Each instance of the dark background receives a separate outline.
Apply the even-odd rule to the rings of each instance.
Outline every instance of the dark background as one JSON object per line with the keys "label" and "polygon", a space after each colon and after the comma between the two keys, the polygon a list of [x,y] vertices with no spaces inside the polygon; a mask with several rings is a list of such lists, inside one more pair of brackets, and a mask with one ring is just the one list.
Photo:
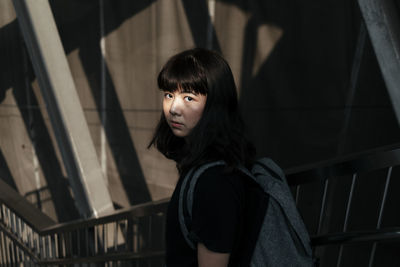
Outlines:
{"label": "dark background", "polygon": [[[156,153],[145,148],[157,121],[160,110],[160,100],[153,100],[156,93],[155,78],[159,69],[168,57],[182,50],[196,46],[207,47],[211,36],[212,48],[222,53],[230,63],[238,83],[240,95],[240,104],[249,133],[257,148],[259,156],[269,156],[279,163],[284,169],[339,157],[400,142],[400,130],[368,34],[362,40],[363,22],[357,2],[353,0],[319,0],[216,1],[213,27],[209,28],[210,18],[205,1],[183,1],[77,0],[52,0],[51,4],[62,42],[72,70],[96,147],[100,148],[98,130],[104,128],[108,144],[110,190],[116,207],[123,207],[161,198],[169,195],[176,180],[173,163],[169,162]],[[51,216],[59,221],[67,221],[78,217],[74,202],[42,100],[16,19],[3,24],[0,30],[0,138],[0,173],[2,178]],[[375,223],[362,219],[369,214],[363,207],[378,205],[383,185],[381,174],[377,173],[362,180],[359,196],[353,207],[355,213],[353,225],[372,229]],[[334,214],[343,212],[343,205],[339,205],[348,194],[349,178],[334,184],[331,189],[331,221],[324,227],[326,231],[339,230],[342,222],[334,222]],[[371,246],[346,250],[345,266],[364,266],[362,259]],[[317,186],[304,191],[303,202],[308,211],[315,208],[321,189]],[[30,178],[34,174],[30,156],[34,147],[44,185],[36,188]],[[283,32],[276,41],[259,35],[259,29],[265,25]],[[273,42],[273,48],[253,72],[261,50],[260,41]],[[333,266],[338,247],[328,253],[323,266]],[[378,248],[392,257],[398,247],[386,245]],[[397,212],[393,211],[387,218],[388,225],[397,225]],[[107,54],[102,54],[100,43],[104,36]],[[101,107],[102,93],[107,98],[107,107]],[[393,189],[390,203],[397,203],[396,193]],[[98,118],[103,111],[108,115],[105,122]],[[314,233],[313,223],[308,223],[309,231]],[[0,13],[14,12],[9,8]],[[120,192],[127,196],[120,200]],[[393,179],[392,189],[398,183]],[[390,257],[383,254],[382,261]],[[397,170],[392,176],[398,179]],[[380,266],[391,266],[387,262]]]}

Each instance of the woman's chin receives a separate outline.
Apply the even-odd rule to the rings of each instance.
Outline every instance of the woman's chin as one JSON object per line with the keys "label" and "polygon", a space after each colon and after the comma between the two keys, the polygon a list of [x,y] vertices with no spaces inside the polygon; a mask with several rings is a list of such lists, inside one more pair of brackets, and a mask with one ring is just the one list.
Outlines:
{"label": "woman's chin", "polygon": [[186,137],[187,135],[186,131],[185,131],[181,129],[171,128],[172,131],[175,136],[180,137]]}

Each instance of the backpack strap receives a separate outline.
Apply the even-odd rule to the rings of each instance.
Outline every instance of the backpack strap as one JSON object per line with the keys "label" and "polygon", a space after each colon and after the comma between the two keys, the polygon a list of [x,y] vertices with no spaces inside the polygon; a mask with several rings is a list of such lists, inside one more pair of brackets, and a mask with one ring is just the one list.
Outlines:
{"label": "backpack strap", "polygon": [[215,162],[207,163],[197,168],[192,168],[184,178],[179,193],[178,214],[181,231],[188,245],[194,250],[196,249],[196,244],[190,237],[190,233],[188,227],[191,223],[194,196],[194,192],[196,184],[201,175],[208,169],[215,166],[221,165],[225,165],[225,161],[217,161]]}

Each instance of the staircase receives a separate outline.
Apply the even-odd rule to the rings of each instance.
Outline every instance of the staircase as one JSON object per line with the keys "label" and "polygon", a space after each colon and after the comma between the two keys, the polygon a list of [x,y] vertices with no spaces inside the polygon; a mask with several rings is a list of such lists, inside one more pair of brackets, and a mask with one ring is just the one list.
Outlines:
{"label": "staircase", "polygon": [[[315,254],[320,266],[383,266],[379,246],[388,244],[400,244],[400,225],[385,226],[383,222],[384,216],[398,217],[386,209],[386,205],[398,192],[398,188],[390,188],[394,181],[399,181],[400,177],[396,174],[400,164],[400,145],[396,145],[341,158],[285,171],[296,202],[311,235]],[[0,179],[0,266],[164,266],[164,222],[168,203],[168,199],[139,205],[116,211],[101,217],[58,224],[42,213]],[[379,174],[385,174],[381,177],[374,177],[382,183],[377,212],[371,212],[377,216],[371,216],[361,219],[367,221],[373,221],[373,227],[358,223],[358,230],[352,220],[357,212],[355,206],[359,185]],[[357,258],[358,246],[364,247],[362,256],[366,261],[359,265],[350,264],[349,254]],[[338,211],[342,216],[334,216]],[[343,223],[331,224],[339,220]]]}

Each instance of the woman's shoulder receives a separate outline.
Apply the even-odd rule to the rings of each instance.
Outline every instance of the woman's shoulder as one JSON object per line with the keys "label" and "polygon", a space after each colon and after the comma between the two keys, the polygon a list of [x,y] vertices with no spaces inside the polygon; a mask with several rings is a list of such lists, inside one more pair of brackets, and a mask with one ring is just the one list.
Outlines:
{"label": "woman's shoulder", "polygon": [[218,166],[214,166],[209,168],[201,174],[197,182],[196,187],[196,191],[200,191],[209,193],[213,192],[220,193],[225,192],[228,190],[232,190],[236,192],[240,192],[243,191],[244,185],[244,179],[245,179],[243,175],[240,171],[236,169],[229,171],[226,170],[225,166],[220,165]]}

